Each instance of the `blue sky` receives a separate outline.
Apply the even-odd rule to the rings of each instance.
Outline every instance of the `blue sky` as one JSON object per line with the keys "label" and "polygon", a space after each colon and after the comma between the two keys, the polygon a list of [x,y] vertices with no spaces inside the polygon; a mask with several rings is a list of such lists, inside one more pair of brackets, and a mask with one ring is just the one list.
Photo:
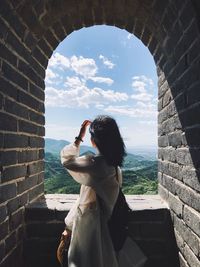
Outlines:
{"label": "blue sky", "polygon": [[[64,139],[69,141],[73,141],[78,132],[81,123],[86,119],[93,120],[97,114],[106,114],[115,118],[119,126],[127,148],[142,147],[140,148],[157,146],[157,77],[155,63],[148,49],[133,35],[124,30],[108,26],[92,26],[94,27],[84,28],[69,35],[57,48],[49,61],[45,79],[46,89],[45,95],[46,137],[57,139]],[[87,134],[84,144],[89,144],[89,134]]]}

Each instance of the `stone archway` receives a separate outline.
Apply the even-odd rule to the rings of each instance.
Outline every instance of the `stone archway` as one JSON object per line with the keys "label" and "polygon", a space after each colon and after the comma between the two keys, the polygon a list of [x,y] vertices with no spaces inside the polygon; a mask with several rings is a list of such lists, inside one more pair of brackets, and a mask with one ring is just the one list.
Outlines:
{"label": "stone archway", "polygon": [[[199,20],[199,4],[197,0],[172,1],[146,0],[142,1],[136,0],[111,1],[99,0],[72,1],[57,0],[30,1],[22,0],[2,0],[0,8],[0,68],[1,72],[0,83],[0,105],[1,111],[0,132],[0,141],[2,165],[1,170],[1,194],[0,198],[2,241],[0,245],[3,251],[2,264],[13,266],[13,255],[18,255],[22,244],[22,239],[24,208],[27,203],[32,202],[43,195],[44,119],[44,78],[48,60],[56,47],[68,34],[83,27],[105,24],[122,28],[135,35],[147,46],[154,58],[159,78],[158,106],[159,112],[158,138],[159,144],[159,193],[168,203],[171,211],[180,252],[180,260],[184,266],[198,266],[199,256],[198,246],[200,235],[199,229],[200,215],[199,194],[200,190],[199,175],[200,135],[199,120],[200,103],[199,85],[199,53],[200,43]],[[12,246],[8,246],[10,240],[12,240]]]}

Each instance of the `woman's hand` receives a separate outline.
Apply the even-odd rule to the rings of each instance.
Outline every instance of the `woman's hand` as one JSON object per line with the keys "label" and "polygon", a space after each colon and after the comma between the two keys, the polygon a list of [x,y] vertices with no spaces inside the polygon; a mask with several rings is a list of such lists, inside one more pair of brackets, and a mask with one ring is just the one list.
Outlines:
{"label": "woman's hand", "polygon": [[92,123],[90,122],[92,121],[86,120],[82,123],[81,128],[79,134],[79,136],[82,140],[85,136],[87,127],[88,126]]}
{"label": "woman's hand", "polygon": [[86,120],[82,123],[81,128],[79,132],[79,134],[74,143],[75,143],[76,147],[77,146],[79,145],[81,140],[83,140],[84,136],[85,137],[87,126],[88,126],[92,123],[90,122],[92,121]]}

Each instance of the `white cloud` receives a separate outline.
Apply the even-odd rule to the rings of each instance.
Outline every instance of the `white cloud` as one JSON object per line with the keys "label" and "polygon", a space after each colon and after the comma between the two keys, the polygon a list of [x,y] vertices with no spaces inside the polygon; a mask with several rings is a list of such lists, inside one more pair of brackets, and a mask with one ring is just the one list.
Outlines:
{"label": "white cloud", "polygon": [[100,54],[99,59],[102,60],[103,64],[109,68],[110,69],[111,69],[116,65],[109,60],[109,59],[102,55],[101,56]]}
{"label": "white cloud", "polygon": [[55,83],[56,82],[55,79],[59,78],[59,76],[56,72],[52,71],[49,67],[46,71],[45,82],[49,84]]}
{"label": "white cloud", "polygon": [[75,73],[80,75],[87,79],[96,75],[98,69],[94,60],[95,59],[90,58],[86,58],[82,57],[83,56],[78,57],[74,55],[75,56],[72,56],[70,60],[71,62],[71,67],[75,72]]}
{"label": "white cloud", "polygon": [[54,54],[53,54],[49,61],[48,66],[49,67],[53,67],[53,68],[57,67],[63,70],[69,68],[70,66],[70,60],[66,57],[57,52]]}
{"label": "white cloud", "polygon": [[67,77],[67,80],[65,84],[67,88],[64,90],[51,87],[46,87],[46,105],[55,107],[56,106],[73,108],[80,107],[84,108],[88,108],[93,105],[101,105],[103,102],[103,105],[107,105],[111,103],[115,103],[128,100],[128,96],[126,93],[116,92],[112,90],[105,90],[96,87],[91,89],[88,88],[83,81],[76,77]]}
{"label": "white cloud", "polygon": [[146,83],[142,81],[136,80],[135,79],[132,83],[132,86],[135,91],[142,93],[146,92],[145,86],[146,88]]}
{"label": "white cloud", "polygon": [[154,97],[152,93],[151,92],[153,87],[153,83],[152,79],[145,77],[147,76],[142,75],[140,76],[136,76],[132,77],[132,87],[135,93],[131,95],[131,98],[138,101],[148,102],[152,102],[154,101]]}
{"label": "white cloud", "polygon": [[109,112],[113,114],[117,114],[131,117],[138,118],[155,118],[157,116],[157,112],[153,109],[151,108],[153,107],[148,107],[142,108],[138,106],[139,107],[121,106],[113,106],[111,105],[106,108],[105,109],[106,112]]}
{"label": "white cloud", "polygon": [[66,81],[64,84],[65,87],[72,89],[75,88],[73,89],[82,88],[80,87],[85,86],[85,80],[83,79],[78,78],[80,77],[74,76],[70,76],[72,77],[68,77],[67,76]]}
{"label": "white cloud", "polygon": [[90,81],[91,80],[98,83],[104,83],[110,86],[111,85],[112,85],[114,81],[110,78],[106,77],[100,77],[96,76],[94,77],[90,77]]}
{"label": "white cloud", "polygon": [[[58,84],[58,83],[56,79],[57,78],[62,76],[58,75],[57,69],[64,71],[66,71],[70,70],[75,74],[77,75],[78,80],[80,76],[82,81],[82,83],[84,79],[86,83],[87,80],[91,80],[97,83],[103,83],[108,85],[112,85],[114,81],[111,78],[107,77],[96,76],[97,72],[98,72],[98,68],[94,59],[92,58],[86,58],[82,56],[78,57],[74,55],[70,58],[67,57],[60,54],[60,53],[56,52],[51,58],[46,72],[46,83],[53,85],[54,84]],[[105,64],[106,65],[110,68],[111,68],[115,65],[110,61],[102,56]],[[67,83],[71,82],[73,83],[75,78],[73,76],[73,80],[71,80],[67,81]],[[64,72],[63,71],[62,77],[64,76]]]}
{"label": "white cloud", "polygon": [[141,101],[148,102],[152,100],[152,95],[148,93],[144,92],[145,93],[133,94],[132,93],[131,98],[135,100]]}

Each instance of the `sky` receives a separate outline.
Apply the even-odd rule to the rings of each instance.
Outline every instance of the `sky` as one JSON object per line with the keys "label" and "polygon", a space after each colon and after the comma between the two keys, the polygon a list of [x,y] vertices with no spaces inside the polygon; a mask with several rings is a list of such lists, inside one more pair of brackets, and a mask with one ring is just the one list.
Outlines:
{"label": "sky", "polygon": [[[133,35],[124,30],[109,26],[95,26],[75,31],[65,38],[58,46],[51,57],[46,71],[45,86],[45,103],[46,133],[45,137],[70,141],[74,141],[74,137],[78,134],[81,123],[86,119],[93,120],[97,115],[102,114],[112,116],[117,122],[126,145],[127,149],[137,147],[157,147],[157,80],[156,67],[153,58],[148,49],[142,42]],[[84,142],[85,145],[90,145],[89,134],[87,132]]]}

